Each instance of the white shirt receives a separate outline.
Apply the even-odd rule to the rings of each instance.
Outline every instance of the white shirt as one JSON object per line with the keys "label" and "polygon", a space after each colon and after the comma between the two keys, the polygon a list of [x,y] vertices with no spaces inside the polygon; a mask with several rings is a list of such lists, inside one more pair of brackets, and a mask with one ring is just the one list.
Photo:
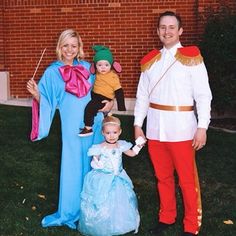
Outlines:
{"label": "white shirt", "polygon": [[[161,51],[161,59],[157,61],[147,70],[141,73],[137,93],[137,98],[134,110],[134,117],[135,115],[134,125],[142,127],[144,119],[147,115],[147,124],[146,135],[148,139],[164,141],[179,141],[192,140],[197,128],[205,128],[207,129],[210,122],[210,107],[212,96],[209,85],[207,72],[203,62],[197,65],[186,66],[177,61],[171,67],[157,85],[156,84],[166,70],[176,59],[174,58],[178,48],[182,47],[180,43],[175,45],[175,46],[168,50],[164,47]],[[163,105],[178,106],[192,106],[196,102],[197,120],[194,111],[181,112],[157,110],[149,107],[150,102]]]}

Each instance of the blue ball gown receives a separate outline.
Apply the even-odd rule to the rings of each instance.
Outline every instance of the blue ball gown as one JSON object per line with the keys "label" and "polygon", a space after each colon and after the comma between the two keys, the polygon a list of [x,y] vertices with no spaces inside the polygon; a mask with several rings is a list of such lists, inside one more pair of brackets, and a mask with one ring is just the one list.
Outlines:
{"label": "blue ball gown", "polygon": [[133,190],[133,185],[131,180],[122,166],[122,152],[129,150],[132,146],[132,144],[123,140],[118,140],[118,148],[110,149],[100,145],[101,144],[94,145],[90,148],[88,154],[92,156],[100,156],[100,160],[94,163],[94,159],[91,164],[93,168],[85,177],[83,189],[81,195],[81,213],[78,230],[84,235],[97,236],[104,236],[119,235],[134,231],[134,234],[138,232],[140,221],[140,216],[138,211],[137,200],[136,196]]}

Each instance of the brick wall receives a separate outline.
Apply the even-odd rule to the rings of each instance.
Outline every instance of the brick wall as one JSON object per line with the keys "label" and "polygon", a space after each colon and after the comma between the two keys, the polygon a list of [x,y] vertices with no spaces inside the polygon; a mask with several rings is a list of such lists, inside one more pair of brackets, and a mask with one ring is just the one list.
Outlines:
{"label": "brick wall", "polygon": [[[182,41],[183,45],[192,44],[198,44],[201,35],[204,29],[204,22],[203,13],[207,7],[212,6],[217,10],[221,3],[220,0],[147,0],[142,1],[136,0],[67,0],[2,0],[0,4],[1,9],[0,16],[0,71],[9,71],[10,75],[10,88],[12,97],[21,98],[30,96],[26,90],[26,82],[32,75],[42,52],[45,47],[47,48],[44,58],[36,76],[39,78],[43,71],[50,62],[55,59],[55,46],[60,32],[67,28],[74,28],[79,31],[83,39],[87,60],[91,60],[93,52],[91,48],[92,44],[103,44],[110,47],[117,61],[121,63],[123,70],[120,77],[125,91],[125,96],[129,98],[134,98],[140,72],[139,67],[139,61],[148,51],[155,47],[160,47],[159,41],[156,32],[156,20],[160,12],[167,10],[172,10],[178,12],[182,16],[184,24],[184,33],[182,36]],[[227,0],[223,2],[236,12],[236,0]]]}
{"label": "brick wall", "polygon": [[4,69],[4,41],[3,26],[3,3],[1,0],[0,5],[0,71]]}

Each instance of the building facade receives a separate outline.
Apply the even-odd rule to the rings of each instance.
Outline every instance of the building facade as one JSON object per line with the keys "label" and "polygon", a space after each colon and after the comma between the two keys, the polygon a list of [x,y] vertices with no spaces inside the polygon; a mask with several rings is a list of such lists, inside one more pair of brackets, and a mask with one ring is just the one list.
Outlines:
{"label": "building facade", "polygon": [[[9,96],[12,98],[27,98],[31,96],[26,89],[26,82],[33,74],[42,52],[46,47],[46,51],[36,76],[37,81],[40,76],[49,63],[56,59],[55,50],[57,40],[60,32],[68,28],[74,28],[80,33],[83,41],[87,60],[91,61],[93,53],[91,46],[97,44],[103,44],[110,47],[116,60],[120,62],[123,70],[120,76],[125,93],[125,98],[135,98],[136,90],[140,72],[139,60],[152,49],[161,47],[156,33],[157,19],[160,13],[167,10],[171,10],[176,12],[182,16],[184,31],[182,38],[183,45],[198,45],[204,30],[207,10],[210,8],[216,11],[222,6],[222,1],[218,0],[147,0],[140,1],[136,0],[22,0],[1,0],[0,5],[0,74],[8,74],[9,86]],[[223,3],[235,13],[236,11],[236,0],[225,0]]]}

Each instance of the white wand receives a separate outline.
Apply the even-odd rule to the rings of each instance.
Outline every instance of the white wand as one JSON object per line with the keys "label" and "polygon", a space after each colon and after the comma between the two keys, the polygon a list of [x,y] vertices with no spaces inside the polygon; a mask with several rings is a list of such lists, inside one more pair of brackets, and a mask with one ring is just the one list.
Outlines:
{"label": "white wand", "polygon": [[46,50],[46,48],[45,48],[42,53],[40,58],[36,67],[33,75],[31,79],[34,80],[34,78],[36,74],[38,69],[43,57]]}

